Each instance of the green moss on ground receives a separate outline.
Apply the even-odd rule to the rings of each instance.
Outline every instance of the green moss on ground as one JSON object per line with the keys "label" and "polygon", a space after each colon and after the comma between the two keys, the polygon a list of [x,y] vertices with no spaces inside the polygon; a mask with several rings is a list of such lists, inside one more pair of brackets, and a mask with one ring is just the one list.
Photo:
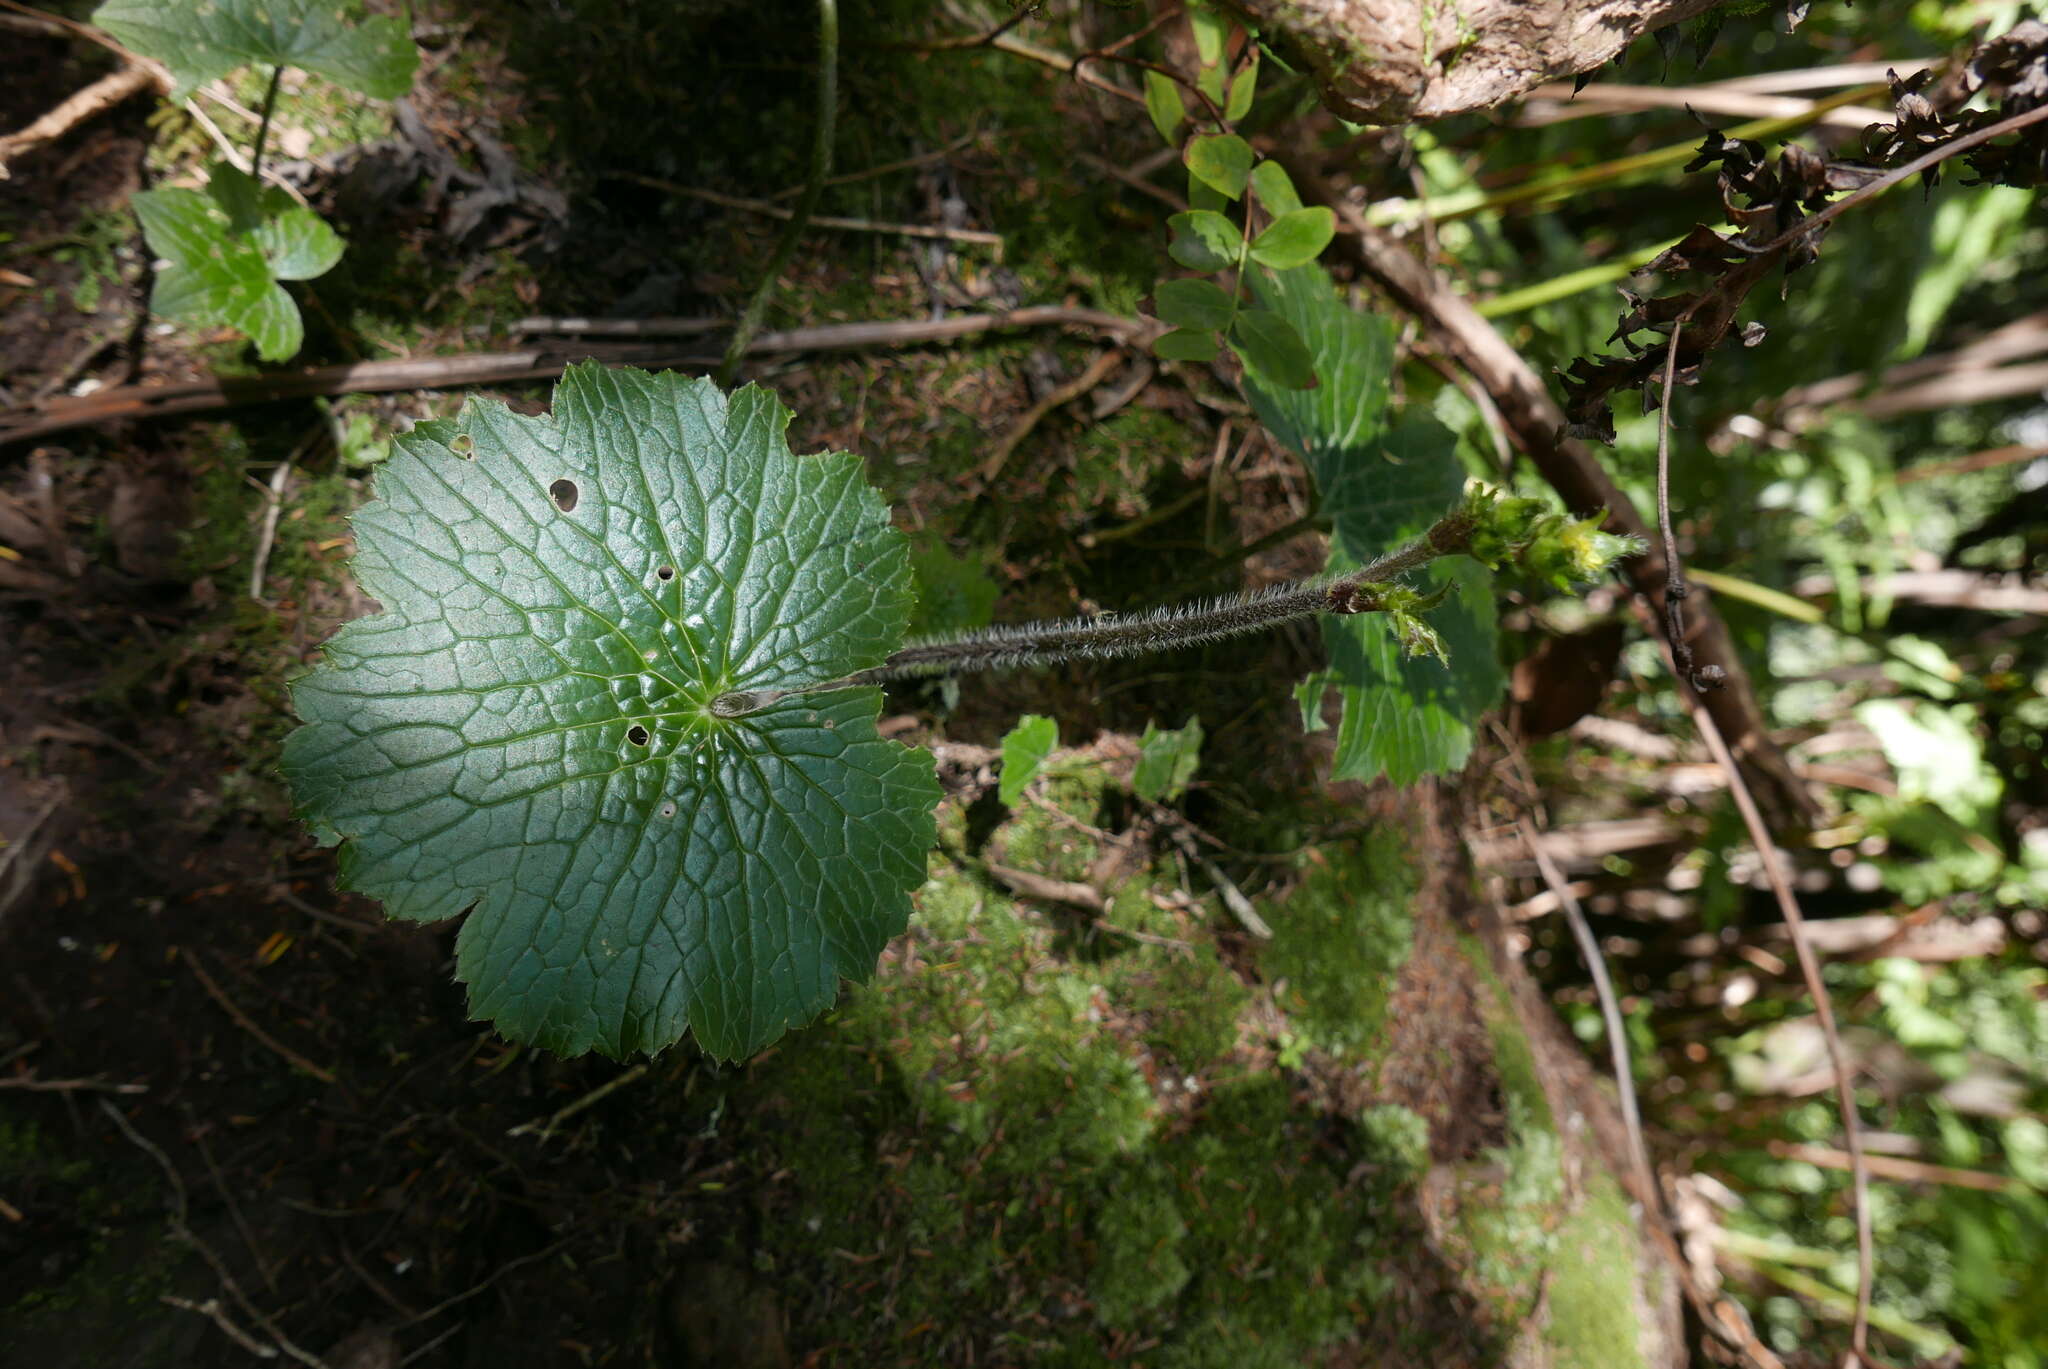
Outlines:
{"label": "green moss on ground", "polygon": [[1318,847],[1307,862],[1302,881],[1283,898],[1269,901],[1261,911],[1276,934],[1258,953],[1261,971],[1275,987],[1275,998],[1297,1036],[1332,1053],[1363,1050],[1380,1037],[1389,991],[1408,957],[1414,928],[1408,909],[1418,882],[1398,833],[1379,829],[1361,842]]}
{"label": "green moss on ground", "polygon": [[1462,945],[1477,980],[1509,1122],[1509,1143],[1489,1150],[1457,1176],[1452,1252],[1471,1288],[1502,1324],[1523,1327],[1522,1338],[1540,1340],[1545,1362],[1567,1369],[1632,1369],[1643,1364],[1639,1283],[1644,1265],[1635,1219],[1616,1181],[1603,1171],[1587,1168],[1567,1185],[1564,1149],[1528,1042],[1517,1024],[1510,1002],[1482,947],[1468,938]]}
{"label": "green moss on ground", "polygon": [[[1401,1223],[1389,1195],[1414,1174],[1410,1161],[1368,1129],[1342,1127],[1298,1100],[1288,1075],[1254,1067],[1236,1050],[1255,997],[1220,954],[1209,918],[1229,919],[1213,904],[1151,898],[1177,882],[1170,860],[1131,874],[1101,920],[1125,931],[1077,931],[1064,915],[1015,898],[968,862],[935,855],[910,931],[830,1021],[795,1037],[747,1080],[749,1142],[766,1174],[760,1240],[786,1278],[799,1345],[860,1352],[865,1363],[1008,1362],[1091,1365],[1140,1345],[1151,1366],[1297,1366],[1352,1337],[1383,1289],[1375,1253]],[[996,827],[985,849],[1047,876],[1080,879],[1104,848],[1090,832],[1113,817],[1122,785],[1093,755],[1063,753],[1036,792],[1067,819],[1028,803]]]}

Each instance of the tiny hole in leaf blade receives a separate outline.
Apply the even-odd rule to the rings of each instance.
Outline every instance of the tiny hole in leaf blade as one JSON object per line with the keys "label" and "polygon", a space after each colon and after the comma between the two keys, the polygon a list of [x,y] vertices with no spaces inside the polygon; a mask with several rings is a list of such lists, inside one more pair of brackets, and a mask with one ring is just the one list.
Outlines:
{"label": "tiny hole in leaf blade", "polygon": [[558,479],[552,483],[549,490],[551,498],[562,512],[572,512],[577,506],[579,499],[579,488],[574,482],[566,479]]}
{"label": "tiny hole in leaf blade", "polygon": [[627,734],[627,738],[633,745],[646,747],[650,740],[650,732],[643,726],[637,724],[630,728]]}
{"label": "tiny hole in leaf blade", "polygon": [[664,564],[658,567],[656,572],[657,578],[665,582],[673,579],[676,572],[672,566]]}

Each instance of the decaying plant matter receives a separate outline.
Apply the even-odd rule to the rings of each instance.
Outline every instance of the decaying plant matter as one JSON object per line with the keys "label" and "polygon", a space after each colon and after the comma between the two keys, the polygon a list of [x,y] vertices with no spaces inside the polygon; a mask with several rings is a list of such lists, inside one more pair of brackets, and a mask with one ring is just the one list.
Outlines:
{"label": "decaying plant matter", "polygon": [[[1646,391],[1645,410],[1655,407],[1653,391],[1672,351],[1676,383],[1695,384],[1706,355],[1732,337],[1752,346],[1764,336],[1761,324],[1737,324],[1739,308],[1752,289],[1780,265],[1786,277],[1815,261],[1830,220],[1848,205],[1834,195],[1875,192],[1882,182],[1917,173],[1930,188],[1938,180],[1942,162],[1953,155],[1968,167],[1970,182],[2032,187],[2048,176],[2048,24],[2030,20],[1982,46],[1939,80],[1931,70],[1892,83],[1897,122],[1872,126],[1866,133],[1864,161],[1828,159],[1792,143],[1769,155],[1762,144],[1709,131],[1688,172],[1718,164],[1721,197],[1733,236],[1699,225],[1643,269],[1644,276],[1683,274],[1704,280],[1699,287],[1656,297],[1621,289],[1627,306],[1609,339],[1623,344],[1622,356],[1578,359],[1562,375],[1571,434],[1612,443],[1615,433],[1610,403],[1614,393],[1636,387]],[[1963,104],[1987,89],[1994,97],[1987,108],[1965,110]],[[1674,349],[1664,345],[1675,329],[1680,333]]]}

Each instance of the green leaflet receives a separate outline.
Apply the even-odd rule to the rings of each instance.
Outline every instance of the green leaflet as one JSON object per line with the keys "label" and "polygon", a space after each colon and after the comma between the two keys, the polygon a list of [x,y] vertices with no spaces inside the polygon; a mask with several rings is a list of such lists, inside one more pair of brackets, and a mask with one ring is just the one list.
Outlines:
{"label": "green leaflet", "polygon": [[175,81],[172,99],[187,99],[196,88],[246,65],[297,66],[374,98],[394,99],[408,92],[418,55],[403,22],[391,16],[363,16],[357,7],[332,0],[112,0],[95,11],[91,20],[130,48],[166,63]]}
{"label": "green leaflet", "polygon": [[1002,740],[1001,751],[1002,767],[998,793],[999,801],[1007,807],[1014,807],[1022,797],[1027,786],[1040,772],[1046,760],[1057,747],[1057,725],[1054,719],[1039,715],[1025,715]]}
{"label": "green leaflet", "polygon": [[286,742],[282,766],[301,815],[328,840],[342,840],[341,883],[384,900],[389,915],[426,922],[467,913],[456,964],[476,1018],[561,1054],[658,1052],[690,1029],[710,1055],[743,1058],[830,1005],[841,977],[864,978],[907,918],[909,890],[922,881],[938,793],[929,756],[876,736],[877,690],[796,695],[737,719],[711,713],[721,693],[827,680],[880,662],[899,641],[910,603],[905,545],[850,455],[792,456],[783,435],[788,415],[770,393],[749,386],[728,398],[708,381],[584,365],[564,374],[551,417],[523,418],[497,403],[471,401],[457,419],[420,425],[377,472],[377,499],[355,515],[357,580],[385,611],[343,626],[293,694],[303,724]]}
{"label": "green leaflet", "polygon": [[1154,802],[1176,798],[1185,791],[1198,766],[1200,749],[1204,736],[1198,718],[1191,717],[1182,729],[1162,731],[1149,722],[1140,740],[1140,754],[1133,773],[1132,790],[1141,798]]}
{"label": "green leaflet", "polygon": [[[1248,369],[1244,389],[1267,428],[1305,457],[1334,526],[1330,572],[1356,568],[1422,531],[1458,503],[1465,479],[1451,433],[1430,419],[1410,419],[1390,431],[1384,422],[1394,332],[1385,320],[1352,309],[1339,299],[1325,271],[1313,265],[1282,273],[1253,272],[1253,286],[1262,303],[1295,326],[1312,354],[1319,387],[1309,390],[1279,389]],[[1383,614],[1324,619],[1330,668],[1309,678],[1298,691],[1306,727],[1318,729],[1325,692],[1335,687],[1342,705],[1332,776],[1368,780],[1382,774],[1398,784],[1458,767],[1470,752],[1473,722],[1497,701],[1505,683],[1497,661],[1491,576],[1463,560],[1431,566],[1427,583],[1455,582],[1451,596],[1428,617],[1449,648],[1450,664],[1405,656]]]}

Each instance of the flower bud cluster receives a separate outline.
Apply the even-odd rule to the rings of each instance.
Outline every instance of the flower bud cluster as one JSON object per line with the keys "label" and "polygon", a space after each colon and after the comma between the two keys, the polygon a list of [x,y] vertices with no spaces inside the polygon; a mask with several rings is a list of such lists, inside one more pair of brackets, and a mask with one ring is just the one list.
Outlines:
{"label": "flower bud cluster", "polygon": [[1640,538],[1603,531],[1604,513],[1580,520],[1548,509],[1541,500],[1509,496],[1476,481],[1468,490],[1463,512],[1473,520],[1467,553],[1495,570],[1511,565],[1523,574],[1561,589],[1600,578],[1618,559],[1645,550]]}

